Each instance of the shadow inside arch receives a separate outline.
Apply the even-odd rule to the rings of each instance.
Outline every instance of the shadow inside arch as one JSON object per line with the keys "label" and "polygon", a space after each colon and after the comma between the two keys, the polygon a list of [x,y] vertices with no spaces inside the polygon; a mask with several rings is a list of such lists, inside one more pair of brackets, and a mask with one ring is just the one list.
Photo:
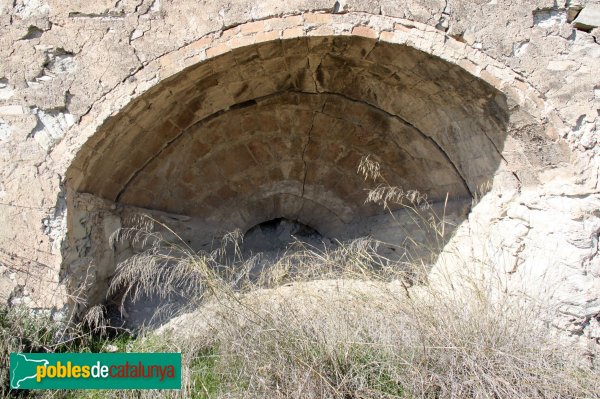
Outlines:
{"label": "shadow inside arch", "polygon": [[[503,162],[502,152],[509,129],[510,114],[505,94],[453,64],[405,45],[349,36],[326,36],[271,41],[240,48],[193,66],[157,84],[101,126],[80,152],[68,172],[68,242],[63,251],[63,275],[86,276],[76,284],[87,306],[106,301],[106,292],[118,264],[144,249],[140,245],[126,240],[116,242],[110,238],[120,229],[129,227],[135,216],[146,212],[173,231],[163,231],[169,239],[177,236],[193,251],[213,249],[215,239],[232,230],[247,231],[265,222],[284,219],[313,229],[329,241],[345,241],[367,236],[394,245],[383,255],[401,258],[412,244],[436,241],[427,263],[432,263],[455,227],[465,220],[475,196],[482,196]],[[414,214],[388,197],[389,210],[376,203],[364,203],[371,188],[396,187],[395,196],[426,195],[431,210],[448,220],[441,243],[433,231],[417,227]],[[380,176],[373,182],[356,171],[366,157],[380,165]],[[148,298],[144,312],[152,315],[160,303]]]}

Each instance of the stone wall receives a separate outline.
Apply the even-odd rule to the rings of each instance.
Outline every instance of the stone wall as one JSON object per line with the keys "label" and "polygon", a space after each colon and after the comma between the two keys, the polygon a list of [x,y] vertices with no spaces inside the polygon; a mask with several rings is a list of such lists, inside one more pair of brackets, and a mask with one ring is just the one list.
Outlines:
{"label": "stone wall", "polygon": [[[132,206],[197,218],[206,231],[250,226],[275,217],[291,217],[335,235],[353,222],[375,216],[376,210],[360,206],[364,184],[353,172],[360,157],[373,153],[383,165],[390,183],[425,192],[434,201],[442,201],[446,193],[458,200],[479,200],[468,218],[463,221],[455,238],[478,236],[502,253],[501,269],[514,279],[546,273],[561,282],[556,290],[565,318],[559,325],[574,335],[600,340],[600,259],[597,255],[600,224],[598,117],[600,105],[598,28],[572,20],[581,9],[598,7],[598,1],[561,5],[548,1],[380,1],[207,2],[154,0],[112,1],[0,0],[1,46],[0,97],[0,298],[38,308],[62,307],[73,288],[64,279],[92,274],[92,282],[110,279],[110,263],[115,261],[114,247],[92,247],[90,241],[107,243],[107,235],[121,225],[110,208]],[[83,192],[98,198],[80,202]]]}

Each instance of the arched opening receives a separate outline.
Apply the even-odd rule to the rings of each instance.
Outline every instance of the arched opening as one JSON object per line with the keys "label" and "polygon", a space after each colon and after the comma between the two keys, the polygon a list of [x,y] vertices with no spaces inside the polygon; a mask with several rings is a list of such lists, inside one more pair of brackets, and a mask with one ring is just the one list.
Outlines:
{"label": "arched opening", "polygon": [[102,301],[116,262],[132,253],[132,248],[116,248],[107,237],[133,215],[147,211],[168,225],[194,249],[206,248],[218,236],[234,229],[251,232],[262,231],[266,222],[288,220],[300,226],[308,226],[324,237],[341,240],[367,235],[400,242],[412,222],[398,209],[392,220],[382,207],[365,203],[366,191],[374,186],[356,172],[361,159],[369,155],[381,165],[385,183],[424,194],[433,205],[447,207],[446,215],[456,225],[465,219],[474,196],[481,195],[503,161],[502,152],[509,127],[510,112],[506,95],[454,64],[409,46],[356,36],[316,36],[262,42],[235,49],[188,68],[156,85],[107,121],[85,144],[68,172],[70,246],[62,269],[66,275],[93,262],[94,279],[86,293],[89,303]]}
{"label": "arched opening", "polygon": [[317,247],[325,238],[316,230],[310,226],[304,224],[297,221],[284,218],[276,218],[258,224],[246,231],[243,238],[243,250],[249,254],[257,253],[272,252],[275,256],[279,252],[285,250],[291,244],[297,241],[304,242]]}

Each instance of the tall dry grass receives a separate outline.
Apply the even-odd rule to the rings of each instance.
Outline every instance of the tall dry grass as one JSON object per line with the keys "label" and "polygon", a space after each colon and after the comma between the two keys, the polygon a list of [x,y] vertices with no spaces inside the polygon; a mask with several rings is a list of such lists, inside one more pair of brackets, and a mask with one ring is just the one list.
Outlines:
{"label": "tall dry grass", "polygon": [[[147,340],[184,353],[184,386],[181,392],[159,394],[179,397],[310,398],[600,398],[600,376],[599,371],[583,361],[576,348],[565,346],[543,321],[553,319],[554,306],[540,298],[531,298],[498,276],[492,257],[455,265],[446,272],[438,270],[435,284],[428,283],[427,276],[431,266],[425,257],[407,252],[404,258],[390,260],[380,254],[378,241],[365,238],[317,249],[299,241],[292,244],[283,255],[256,274],[252,272],[261,260],[260,255],[245,259],[241,252],[240,233],[227,236],[222,247],[214,251],[197,253],[185,246],[164,242],[149,224],[146,231],[124,231],[124,236],[145,241],[146,249],[119,266],[111,288],[135,299],[142,295],[183,295],[192,301],[191,312],[176,319]],[[411,212],[417,225],[427,230],[429,238],[426,242],[401,242],[397,246],[435,252],[448,240],[444,215],[437,215],[421,194],[387,186],[384,181],[368,194],[370,199],[390,211],[400,206]],[[359,169],[370,179],[377,181],[381,176],[378,165],[367,157]],[[139,397],[157,397],[156,393],[145,392]]]}
{"label": "tall dry grass", "polygon": [[[354,243],[325,253],[316,254],[309,250],[290,253],[276,264],[274,269],[264,271],[263,281],[287,283],[279,288],[264,288],[256,284],[240,292],[237,285],[213,272],[204,272],[204,298],[199,310],[181,317],[172,333],[164,333],[161,339],[187,354],[189,364],[206,361],[208,352],[213,362],[210,375],[219,382],[214,391],[203,390],[203,378],[196,378],[192,368],[188,368],[182,398],[193,392],[211,397],[302,398],[585,398],[597,397],[600,388],[598,371],[582,364],[576,350],[560,344],[545,325],[536,321],[550,316],[551,307],[509,291],[491,274],[486,280],[465,273],[460,291],[442,285],[435,286],[421,285],[409,288],[403,281],[405,273],[393,274],[393,264],[380,268],[369,268],[371,259],[377,256],[370,247]],[[318,279],[318,274],[297,272],[298,265],[308,265],[316,269],[322,266],[332,279]]]}
{"label": "tall dry grass", "polygon": [[[139,249],[138,254],[120,264],[111,284],[111,294],[135,301],[147,296],[184,297],[189,306],[157,332],[148,333],[128,346],[131,351],[182,351],[183,380],[182,391],[157,391],[75,392],[72,397],[177,398],[600,398],[600,374],[593,366],[582,361],[577,348],[565,346],[543,321],[553,319],[553,304],[526,295],[497,274],[493,256],[474,260],[456,255],[453,268],[438,270],[434,285],[428,281],[431,264],[448,239],[447,221],[418,193],[388,186],[381,176],[379,165],[366,157],[359,170],[377,185],[368,198],[390,212],[400,206],[412,215],[415,226],[426,231],[427,240],[411,240],[410,233],[402,242],[384,243],[405,250],[404,256],[388,260],[379,249],[382,243],[368,237],[316,248],[297,240],[281,256],[267,264],[260,254],[246,258],[242,249],[243,235],[238,232],[225,236],[220,246],[212,251],[196,252],[184,243],[164,240],[149,217],[136,229],[123,229],[115,239],[127,240]],[[90,312],[87,323],[97,329],[104,325],[102,308]]]}

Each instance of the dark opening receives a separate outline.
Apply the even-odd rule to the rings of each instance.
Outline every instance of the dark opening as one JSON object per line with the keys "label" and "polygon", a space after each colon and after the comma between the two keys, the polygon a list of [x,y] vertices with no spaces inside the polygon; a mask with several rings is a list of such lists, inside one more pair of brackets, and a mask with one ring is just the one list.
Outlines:
{"label": "dark opening", "polygon": [[256,253],[261,252],[278,252],[285,249],[294,242],[299,241],[311,245],[322,245],[324,238],[316,229],[297,221],[284,218],[276,218],[261,223],[249,229],[244,235],[243,249],[246,252]]}

